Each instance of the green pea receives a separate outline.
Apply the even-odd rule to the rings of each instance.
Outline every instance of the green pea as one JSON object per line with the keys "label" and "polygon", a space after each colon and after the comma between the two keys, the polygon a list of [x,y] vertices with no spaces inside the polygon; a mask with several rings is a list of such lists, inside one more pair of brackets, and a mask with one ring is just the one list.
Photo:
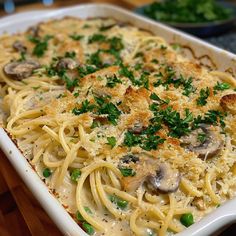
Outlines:
{"label": "green pea", "polygon": [[43,176],[46,178],[48,178],[52,173],[50,169],[49,168],[45,168],[43,171]]}
{"label": "green pea", "polygon": [[185,213],[187,214],[183,214],[180,218],[180,222],[185,226],[188,227],[192,225],[193,223],[194,225],[194,221],[192,213]]}
{"label": "green pea", "polygon": [[115,195],[110,195],[109,198],[112,203],[116,204],[119,208],[123,210],[124,209],[127,207],[128,203],[128,202],[120,198]]}
{"label": "green pea", "polygon": [[92,212],[90,208],[86,206],[85,205],[84,209],[87,213],[92,214]]}
{"label": "green pea", "polygon": [[78,179],[81,175],[81,171],[78,169],[74,169],[71,173],[71,180],[75,182],[77,182]]}
{"label": "green pea", "polygon": [[76,214],[76,219],[81,222],[85,220],[84,219],[82,215],[81,215],[79,211],[77,211]]}
{"label": "green pea", "polygon": [[[77,220],[82,222],[85,221],[83,217],[78,210],[76,213],[76,216]],[[85,206],[84,209],[86,212],[92,215],[92,212],[90,208]]]}
{"label": "green pea", "polygon": [[83,228],[86,232],[87,233],[90,235],[93,235],[94,233],[94,229],[89,223],[85,222],[83,222],[82,226]]}
{"label": "green pea", "polygon": [[125,209],[127,207],[128,203],[127,201],[123,200],[118,200],[117,202],[117,206],[121,209]]}

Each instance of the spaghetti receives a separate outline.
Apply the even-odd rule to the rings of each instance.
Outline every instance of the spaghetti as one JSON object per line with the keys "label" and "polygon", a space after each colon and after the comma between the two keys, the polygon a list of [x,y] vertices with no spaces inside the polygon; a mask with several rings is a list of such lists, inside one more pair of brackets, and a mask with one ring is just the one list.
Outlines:
{"label": "spaghetti", "polygon": [[70,17],[59,20],[54,20],[40,24],[24,33],[13,35],[3,35],[0,40],[1,53],[0,58],[0,88],[2,117],[1,123],[13,138],[24,155],[66,209],[89,235],[171,235],[178,232],[198,221],[225,201],[234,196],[236,179],[235,170],[235,133],[236,117],[233,108],[236,84],[234,78],[224,72],[212,71],[182,56],[181,51],[170,46],[164,39],[130,25],[121,24],[112,19],[96,19],[82,20]]}

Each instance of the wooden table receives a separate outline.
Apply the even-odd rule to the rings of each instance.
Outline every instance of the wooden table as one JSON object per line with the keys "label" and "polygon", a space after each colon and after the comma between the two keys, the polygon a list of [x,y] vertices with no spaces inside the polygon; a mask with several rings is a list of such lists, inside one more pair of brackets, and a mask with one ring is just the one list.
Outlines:
{"label": "wooden table", "polygon": [[[31,236],[29,235],[38,236],[45,236],[49,235],[58,236],[62,235],[58,229],[42,208],[22,181],[3,153],[0,151],[0,236]],[[150,0],[95,0],[85,1],[65,0],[63,1],[58,1],[50,7],[46,7],[39,3],[24,5],[26,6],[17,7],[16,12],[29,11],[29,10],[44,9],[50,8],[51,9],[68,6],[80,3],[88,2],[92,3],[109,3],[118,5],[130,9],[152,1]],[[221,236],[236,236],[236,226],[234,225],[225,230]],[[0,12],[0,16],[7,15],[2,9]]]}
{"label": "wooden table", "polygon": [[[152,0],[54,0],[55,3],[49,6],[45,6],[41,3],[25,4],[27,5],[16,7],[16,12],[20,12],[33,10],[46,9],[53,9],[63,7],[70,6],[83,3],[106,3],[113,4],[129,9],[146,4],[152,2]],[[0,16],[8,15],[2,10],[4,9],[1,9],[0,14]]]}

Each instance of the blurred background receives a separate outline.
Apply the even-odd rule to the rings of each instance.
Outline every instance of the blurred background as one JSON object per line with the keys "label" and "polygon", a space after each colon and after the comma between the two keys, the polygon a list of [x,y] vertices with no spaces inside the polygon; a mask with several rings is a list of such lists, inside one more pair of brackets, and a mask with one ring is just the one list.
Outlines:
{"label": "blurred background", "polygon": [[129,8],[135,7],[138,6],[152,2],[153,1],[147,0],[96,0],[46,0],[1,0],[0,3],[1,10],[0,15],[2,16],[16,12],[18,12],[30,9],[42,9],[55,8],[63,6],[69,6],[82,3],[94,3],[98,2],[111,3],[118,5],[125,6]]}

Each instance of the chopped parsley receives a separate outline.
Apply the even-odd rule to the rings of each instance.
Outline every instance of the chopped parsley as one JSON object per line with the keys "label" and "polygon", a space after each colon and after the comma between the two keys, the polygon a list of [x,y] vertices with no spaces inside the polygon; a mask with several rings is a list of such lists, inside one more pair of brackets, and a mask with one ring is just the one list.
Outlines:
{"label": "chopped parsley", "polygon": [[19,57],[18,61],[25,61],[26,59],[26,53],[24,52],[20,52],[20,59]]}
{"label": "chopped parsley", "polygon": [[212,125],[217,125],[218,121],[222,127],[225,127],[225,124],[223,118],[224,120],[224,116],[227,115],[219,111],[215,110],[210,110],[205,114],[204,121],[205,123],[214,124]]}
{"label": "chopped parsley", "polygon": [[117,125],[117,120],[121,114],[121,112],[113,103],[109,102],[103,97],[95,97],[95,101],[96,101],[98,105],[97,108],[97,113],[100,114],[106,114],[108,119],[108,121],[114,125]]}
{"label": "chopped parsley", "polygon": [[160,136],[154,135],[148,135],[145,137],[144,138],[142,142],[141,148],[147,151],[154,150],[156,150],[159,144],[163,144],[165,140],[166,139],[161,138]]}
{"label": "chopped parsley", "polygon": [[115,26],[115,24],[111,24],[109,25],[105,26],[107,25],[101,25],[103,26],[99,27],[99,31],[106,31],[110,29]]}
{"label": "chopped parsley", "polygon": [[217,125],[220,124],[223,129],[225,126],[224,118],[226,115],[227,114],[220,111],[214,110],[210,110],[205,113],[204,117],[202,117],[199,115],[195,118],[194,119],[192,126],[193,129],[195,129],[199,127],[199,124],[204,123],[213,125]]}
{"label": "chopped parsley", "polygon": [[160,113],[162,114],[164,123],[169,127],[170,131],[168,135],[173,137],[178,138],[184,135],[189,133],[191,130],[189,126],[190,122],[193,121],[193,116],[191,112],[190,113],[188,109],[185,110],[185,117],[183,118],[180,117],[180,113],[172,109],[172,107],[168,107],[163,111]]}
{"label": "chopped parsley", "polygon": [[140,63],[136,63],[138,64],[135,64],[134,68],[136,71],[141,69],[143,65]]}
{"label": "chopped parsley", "polygon": [[183,80],[183,84],[184,90],[182,94],[188,97],[190,94],[196,91],[196,89],[192,84],[192,80],[193,80],[191,76],[190,78],[184,81]]}
{"label": "chopped parsley", "polygon": [[166,75],[165,73],[165,78],[163,81],[164,75],[160,72],[159,74],[155,74],[155,78],[156,76],[158,79],[157,81],[152,84],[154,85],[152,86],[157,87],[161,85],[165,87],[167,91],[169,89],[169,85],[172,84],[175,88],[179,88],[181,85],[183,89],[182,95],[188,96],[192,93],[196,91],[196,89],[192,84],[193,79],[194,78],[190,77],[187,79],[186,79],[182,76],[184,75],[176,76],[176,72],[174,70],[171,66],[166,66],[165,69]]}
{"label": "chopped parsley", "polygon": [[89,37],[88,43],[90,44],[96,42],[104,42],[107,38],[105,35],[101,34],[93,34],[93,35]]}
{"label": "chopped parsley", "polygon": [[79,92],[75,92],[74,94],[73,92],[73,95],[75,98],[79,96]]}
{"label": "chopped parsley", "polygon": [[74,51],[69,51],[65,53],[64,57],[74,59],[76,56],[76,52]]}
{"label": "chopped parsley", "polygon": [[141,57],[145,56],[144,55],[143,52],[137,52],[134,57],[136,58]]}
{"label": "chopped parsley", "polygon": [[42,57],[47,49],[48,49],[48,41],[54,36],[48,35],[47,35],[42,39],[31,36],[28,37],[29,41],[30,41],[35,44],[35,46],[33,50],[33,55],[37,56],[38,57]]}
{"label": "chopped parsley", "polygon": [[152,59],[151,62],[155,64],[158,64],[160,62],[156,59]]}
{"label": "chopped parsley", "polygon": [[131,81],[135,79],[134,76],[133,72],[131,70],[130,71],[128,67],[123,65],[124,64],[121,64],[119,72],[120,75],[126,77],[130,79]]}
{"label": "chopped parsley", "polygon": [[[66,88],[70,90],[77,86],[78,84],[78,79],[76,78],[70,78],[67,74],[67,73],[66,69],[61,69],[59,71],[56,67],[56,65],[52,63],[49,67],[46,67],[46,72],[49,77],[56,76],[56,75],[65,82],[66,86]],[[70,53],[69,52],[69,55],[67,54],[69,57]]]}
{"label": "chopped parsley", "polygon": [[82,28],[84,29],[91,28],[91,25],[87,24],[84,24]]}
{"label": "chopped parsley", "polygon": [[65,73],[61,76],[60,76],[63,81],[64,79],[66,86],[67,89],[71,89],[77,86],[78,84],[78,79],[74,78],[76,79],[72,79],[68,77],[66,73]]}
{"label": "chopped parsley", "polygon": [[160,49],[165,50],[167,49],[167,46],[163,45],[162,46],[161,44]]}
{"label": "chopped parsley", "polygon": [[122,82],[116,75],[115,73],[113,76],[110,76],[106,78],[107,80],[106,86],[112,88],[113,88],[117,85],[116,84],[120,83],[121,85]]}
{"label": "chopped parsley", "polygon": [[78,115],[91,111],[95,108],[95,105],[91,104],[90,103],[88,100],[86,100],[82,102],[81,108],[74,108],[72,111],[72,112],[74,115]]}
{"label": "chopped parsley", "polygon": [[98,68],[103,68],[104,66],[104,65],[100,57],[100,53],[103,51],[100,49],[90,55],[87,61],[88,64],[94,65]]}
{"label": "chopped parsley", "polygon": [[139,134],[135,134],[130,131],[127,131],[125,134],[124,141],[124,145],[130,147],[136,146],[140,146],[143,149],[148,151],[153,150],[157,150],[159,144],[160,144],[164,143],[165,139],[162,139],[160,136],[156,135],[155,135],[157,131],[161,129],[161,125],[150,125],[148,128],[141,132],[143,133]]}
{"label": "chopped parsley", "polygon": [[70,38],[76,41],[78,41],[82,39],[83,37],[84,39],[84,35],[80,35],[75,33],[71,35],[69,35]]}
{"label": "chopped parsley", "polygon": [[200,91],[200,95],[197,100],[197,105],[202,106],[206,105],[207,101],[208,96],[209,98],[210,92],[210,91],[208,87],[205,89],[201,89]]}
{"label": "chopped parsley", "polygon": [[101,123],[98,121],[96,121],[94,120],[90,128],[92,129],[98,127],[100,127]]}
{"label": "chopped parsley", "polygon": [[217,83],[214,87],[214,94],[218,93],[217,92],[217,91],[221,91],[226,90],[230,88],[230,84],[223,82],[222,83],[218,82]]}
{"label": "chopped parsley", "polygon": [[116,143],[116,138],[112,136],[113,137],[107,137],[108,144],[107,142],[107,144],[111,146],[111,148],[115,147]]}
{"label": "chopped parsley", "polygon": [[115,36],[113,37],[108,39],[107,41],[110,45],[110,50],[113,50],[113,52],[112,52],[110,51],[111,54],[115,53],[114,52],[115,51],[119,51],[123,49],[124,47],[123,43],[121,38]]}
{"label": "chopped parsley", "polygon": [[115,64],[119,64],[121,60],[120,56],[120,52],[124,47],[123,43],[121,38],[117,37],[108,38],[105,36],[101,34],[94,34],[94,35],[90,37],[89,42],[90,43],[97,41],[99,42],[103,42],[109,44],[109,49],[99,49],[95,52],[89,55],[89,59],[88,57],[87,62],[89,64],[95,65],[98,68],[103,68],[107,66],[108,66],[105,62],[104,64],[100,57],[100,53],[107,53],[113,55],[116,60],[114,63]]}
{"label": "chopped parsley", "polygon": [[159,96],[154,93],[153,92],[150,96],[150,100],[151,99],[157,102],[158,102],[159,105],[166,104],[168,104],[170,102],[169,99],[164,100],[160,98],[159,97]]}
{"label": "chopped parsley", "polygon": [[137,175],[136,174],[136,173],[133,169],[129,168],[125,168],[121,167],[119,169],[121,173],[124,177],[133,176]]}
{"label": "chopped parsley", "polygon": [[128,67],[123,65],[122,63],[120,66],[119,75],[120,73],[120,75],[125,77],[129,79],[132,83],[135,86],[142,87],[140,86],[147,88],[145,89],[149,89],[149,79],[148,77],[149,73],[144,71],[140,76],[139,78],[135,78],[133,71],[128,68]]}
{"label": "chopped parsley", "polygon": [[128,130],[125,134],[124,141],[124,145],[129,147],[136,146],[142,143],[140,142],[142,141],[140,136],[136,135],[129,131]]}
{"label": "chopped parsley", "polygon": [[169,130],[169,131],[168,135],[172,137],[178,138],[189,133],[191,130],[191,123],[194,119],[192,114],[187,108],[185,111],[185,117],[181,118],[180,113],[176,111],[170,106],[162,110],[157,106],[153,106],[153,103],[150,107],[150,110],[152,110],[154,114],[154,117],[150,120],[152,124],[155,124],[161,126],[162,122],[163,123],[168,126]]}
{"label": "chopped parsley", "polygon": [[78,71],[80,78],[82,78],[87,75],[92,73],[96,72],[97,68],[91,65],[84,65],[86,66],[81,67],[83,66],[78,67]]}
{"label": "chopped parsley", "polygon": [[205,133],[199,133],[197,137],[197,139],[200,143],[204,143],[206,139],[206,137],[207,137]]}

